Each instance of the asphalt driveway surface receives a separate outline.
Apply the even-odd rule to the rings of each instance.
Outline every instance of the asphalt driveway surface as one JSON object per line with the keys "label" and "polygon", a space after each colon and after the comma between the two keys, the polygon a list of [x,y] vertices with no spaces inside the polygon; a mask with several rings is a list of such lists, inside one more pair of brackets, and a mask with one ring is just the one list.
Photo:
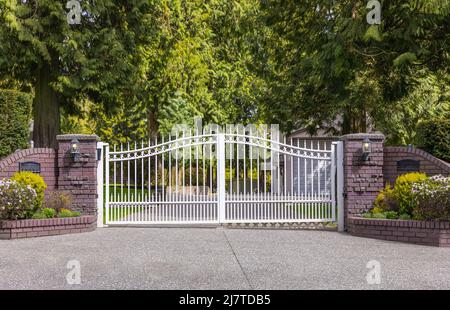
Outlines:
{"label": "asphalt driveway surface", "polygon": [[[450,248],[440,248],[353,237],[349,235],[327,231],[234,229],[212,228],[125,228],[104,228],[88,233],[17,240],[0,240],[0,289],[450,289]],[[379,264],[379,284],[367,280],[368,273],[374,275],[373,261]]]}

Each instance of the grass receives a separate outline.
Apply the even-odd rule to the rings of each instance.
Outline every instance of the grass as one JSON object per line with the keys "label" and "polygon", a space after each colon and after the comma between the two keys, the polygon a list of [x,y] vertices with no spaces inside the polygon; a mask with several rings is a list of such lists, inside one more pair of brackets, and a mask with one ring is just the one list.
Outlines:
{"label": "grass", "polygon": [[154,190],[150,190],[150,191],[146,188],[143,189],[139,187],[137,188],[130,186],[130,190],[125,184],[121,189],[120,185],[116,186],[116,192],[114,192],[114,186],[110,185],[109,192],[109,197],[110,201],[132,201],[136,200],[139,201],[146,200],[149,195],[153,195],[157,192]]}
{"label": "grass", "polygon": [[[130,186],[130,190],[128,190],[128,186],[124,184],[121,189],[120,184],[116,184],[116,199],[114,199],[114,185],[110,184],[109,189],[109,196],[110,202],[121,201],[134,200],[137,194],[137,201],[142,201],[142,195],[144,195],[143,200],[146,200],[149,195],[149,193],[154,194],[155,190],[148,191],[148,188],[144,188],[144,190],[141,188],[135,188],[134,186]],[[133,213],[130,208],[122,208],[121,213],[121,217],[126,217]],[[113,212],[110,217],[110,221],[116,221],[120,220],[119,216]],[[107,221],[106,220],[106,214],[105,201],[104,199],[103,210],[103,222]],[[106,184],[104,187],[104,198],[106,195]]]}

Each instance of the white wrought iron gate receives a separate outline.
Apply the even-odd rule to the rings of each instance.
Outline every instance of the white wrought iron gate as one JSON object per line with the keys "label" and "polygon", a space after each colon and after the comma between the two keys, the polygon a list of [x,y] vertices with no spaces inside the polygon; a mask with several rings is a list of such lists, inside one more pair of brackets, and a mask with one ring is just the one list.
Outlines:
{"label": "white wrought iron gate", "polygon": [[98,186],[102,191],[103,200],[102,207],[106,225],[137,224],[204,224],[239,223],[336,222],[336,169],[336,150],[339,142],[334,142],[331,147],[304,148],[285,140],[281,142],[273,138],[268,139],[254,135],[227,133],[214,134],[190,135],[167,140],[122,145],[111,147],[104,143],[104,182]]}

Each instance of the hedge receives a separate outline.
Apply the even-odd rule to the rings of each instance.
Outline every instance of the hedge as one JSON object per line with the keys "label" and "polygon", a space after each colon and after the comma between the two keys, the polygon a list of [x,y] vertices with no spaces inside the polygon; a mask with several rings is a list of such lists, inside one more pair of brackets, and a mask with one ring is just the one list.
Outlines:
{"label": "hedge", "polygon": [[4,90],[0,89],[0,158],[7,156],[16,150],[26,148],[28,143],[30,133],[29,130],[29,125],[31,117],[32,97],[28,94],[13,90]]}
{"label": "hedge", "polygon": [[418,147],[445,161],[450,162],[450,119],[446,118],[440,119],[433,119],[421,122],[418,126],[417,133],[418,143]]}

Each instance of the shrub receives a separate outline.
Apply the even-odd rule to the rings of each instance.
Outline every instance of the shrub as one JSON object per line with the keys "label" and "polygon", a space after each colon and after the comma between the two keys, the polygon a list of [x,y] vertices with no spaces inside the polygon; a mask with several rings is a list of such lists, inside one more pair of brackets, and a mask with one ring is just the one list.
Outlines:
{"label": "shrub", "polygon": [[57,216],[62,218],[67,217],[75,217],[80,216],[80,213],[78,212],[73,211],[68,209],[62,208]]}
{"label": "shrub", "polygon": [[374,207],[371,211],[372,214],[377,214],[385,212],[380,208],[378,207]]}
{"label": "shrub", "polygon": [[39,210],[42,206],[44,199],[44,192],[47,186],[43,179],[40,175],[30,172],[16,172],[10,179],[25,185],[28,185],[35,190],[37,195],[34,206],[33,213]]}
{"label": "shrub", "polygon": [[385,215],[387,219],[398,219],[398,213],[394,211],[388,211],[383,213],[385,214]]}
{"label": "shrub", "polygon": [[44,214],[40,211],[36,212],[35,212],[32,217],[32,219],[44,219],[46,218],[45,214]]}
{"label": "shrub", "polygon": [[412,188],[416,201],[415,207],[413,211],[413,218],[419,220],[450,220],[450,177],[445,177],[438,175],[439,176],[434,176],[422,181],[415,183]]}
{"label": "shrub", "polygon": [[384,216],[389,219],[394,219],[399,218],[405,220],[409,220],[412,218],[418,220],[450,220],[450,177],[445,177],[440,175],[427,178],[425,174],[421,173],[408,173],[397,177],[393,190],[388,186],[380,192],[374,202],[374,208],[370,211],[372,218],[381,218]]}
{"label": "shrub", "polygon": [[30,185],[25,185],[21,183],[17,182],[13,180],[2,180],[0,183],[0,220],[13,220],[27,218],[32,211],[34,207],[36,198],[37,197],[36,192]]}
{"label": "shrub", "polygon": [[0,131],[0,158],[8,155],[18,149],[22,149],[27,147],[29,136],[29,126],[31,115],[32,97],[28,94],[12,90],[0,90],[0,122],[1,126]]}
{"label": "shrub", "polygon": [[393,192],[393,196],[398,204],[398,210],[393,209],[390,211],[396,211],[400,214],[412,214],[412,212],[416,206],[417,202],[416,201],[415,196],[412,190],[412,185],[416,182],[422,181],[428,179],[424,173],[412,172],[414,173],[408,173],[398,176],[395,182]]}
{"label": "shrub", "polygon": [[387,186],[382,190],[380,192],[376,198],[374,202],[374,209],[381,210],[378,213],[386,211],[397,211],[398,209],[398,202],[395,197],[394,195],[394,191],[389,185],[385,185]]}
{"label": "shrub", "polygon": [[41,211],[41,212],[45,217],[46,218],[52,218],[56,217],[57,212],[56,211],[55,209],[49,208],[43,208]]}
{"label": "shrub", "polygon": [[365,218],[372,218],[373,216],[371,212],[366,212],[362,214],[362,217]]}
{"label": "shrub", "polygon": [[372,218],[379,219],[386,219],[386,217],[385,213],[374,213],[376,214],[372,214]]}
{"label": "shrub", "polygon": [[404,220],[411,220],[412,217],[408,214],[401,214],[399,217],[399,219]]}
{"label": "shrub", "polygon": [[71,194],[61,191],[51,191],[48,198],[45,203],[46,207],[54,209],[59,213],[61,209],[67,209],[71,204],[73,199],[72,198]]}
{"label": "shrub", "polygon": [[446,118],[439,119],[433,119],[421,122],[418,126],[417,133],[418,147],[426,151],[439,158],[448,162],[450,161],[450,119]]}

